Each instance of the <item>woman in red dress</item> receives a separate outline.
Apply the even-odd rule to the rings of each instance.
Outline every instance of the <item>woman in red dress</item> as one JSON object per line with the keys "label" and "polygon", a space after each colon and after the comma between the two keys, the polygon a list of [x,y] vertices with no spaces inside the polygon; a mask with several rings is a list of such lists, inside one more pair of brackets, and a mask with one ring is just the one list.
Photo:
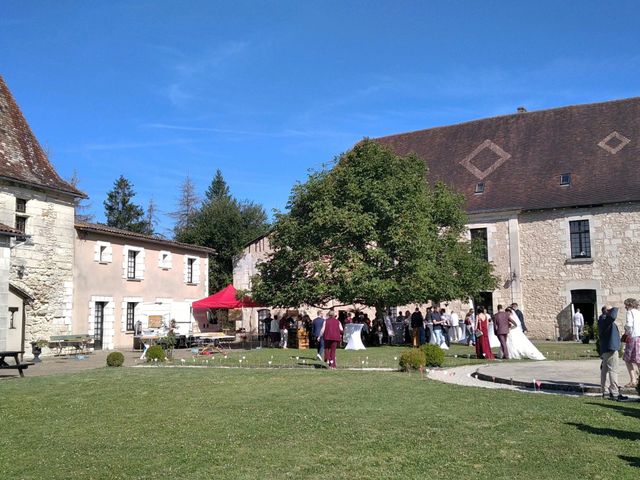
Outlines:
{"label": "woman in red dress", "polygon": [[[491,350],[488,335],[488,318],[486,314],[486,310],[482,307],[479,307],[477,311],[476,324],[475,328],[476,334],[476,340],[475,344],[477,359],[494,359],[494,356]],[[478,332],[482,332],[480,336]]]}
{"label": "woman in red dress", "polygon": [[325,348],[325,360],[328,364],[329,368],[334,369],[336,368],[336,350],[338,345],[342,338],[343,327],[339,320],[335,317],[335,313],[331,310],[322,327],[320,336],[324,338]]}

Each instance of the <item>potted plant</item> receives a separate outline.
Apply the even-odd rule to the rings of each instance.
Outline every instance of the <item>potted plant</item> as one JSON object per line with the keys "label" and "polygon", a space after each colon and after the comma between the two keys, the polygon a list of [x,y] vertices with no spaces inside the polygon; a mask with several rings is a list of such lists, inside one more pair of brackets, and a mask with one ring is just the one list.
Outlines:
{"label": "potted plant", "polygon": [[43,339],[39,339],[31,342],[33,358],[33,362],[40,362],[42,361],[39,357],[42,352],[42,347],[47,347],[49,342],[47,340]]}
{"label": "potted plant", "polygon": [[580,339],[581,340],[583,344],[587,344],[590,342],[591,336],[591,330],[589,326],[585,325],[582,332]]}

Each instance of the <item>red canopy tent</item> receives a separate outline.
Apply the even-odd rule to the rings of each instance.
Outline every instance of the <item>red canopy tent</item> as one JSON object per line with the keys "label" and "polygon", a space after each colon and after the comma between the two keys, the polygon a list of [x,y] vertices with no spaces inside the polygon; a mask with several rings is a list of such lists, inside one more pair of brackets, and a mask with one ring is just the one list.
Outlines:
{"label": "red canopy tent", "polygon": [[236,299],[236,295],[237,291],[234,286],[230,284],[220,291],[208,297],[196,301],[192,303],[192,308],[217,309],[226,309],[249,308],[259,307],[259,305],[251,300],[250,298],[246,297],[241,300]]}

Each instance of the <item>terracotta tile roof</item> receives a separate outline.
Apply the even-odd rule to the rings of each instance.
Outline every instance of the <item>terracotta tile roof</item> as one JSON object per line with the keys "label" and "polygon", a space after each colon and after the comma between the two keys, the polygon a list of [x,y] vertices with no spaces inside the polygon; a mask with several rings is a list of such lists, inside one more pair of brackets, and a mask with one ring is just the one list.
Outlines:
{"label": "terracotta tile roof", "polygon": [[27,123],[21,111],[10,92],[1,75],[0,77],[0,177],[28,184],[64,192],[75,196],[86,197],[86,195],[59,177]]}
{"label": "terracotta tile roof", "polygon": [[114,236],[127,239],[139,240],[140,241],[169,247],[171,246],[189,250],[202,252],[212,254],[216,253],[214,249],[207,247],[178,242],[158,237],[138,233],[111,227],[103,224],[99,224],[80,222],[76,222],[75,225],[76,230]]}
{"label": "terracotta tile roof", "polygon": [[23,237],[24,235],[23,233],[19,231],[12,227],[10,227],[4,224],[0,223],[0,235],[4,235],[15,236]]}
{"label": "terracotta tile roof", "polygon": [[[502,116],[478,120],[460,124],[383,137],[375,140],[403,155],[413,152],[425,161],[429,169],[429,181],[441,180],[465,195],[467,212],[541,209],[636,201],[640,201],[640,97]],[[560,176],[570,173],[570,185],[561,187]],[[477,183],[484,183],[484,194],[475,194]]]}

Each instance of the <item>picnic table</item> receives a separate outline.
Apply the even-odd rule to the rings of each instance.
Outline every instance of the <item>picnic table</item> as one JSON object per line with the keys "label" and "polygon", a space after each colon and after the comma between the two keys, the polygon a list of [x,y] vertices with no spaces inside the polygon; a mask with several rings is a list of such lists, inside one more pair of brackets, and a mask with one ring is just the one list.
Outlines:
{"label": "picnic table", "polygon": [[[18,356],[23,355],[24,351],[0,351],[0,369],[17,369],[19,373],[20,377],[24,377],[23,370],[27,369],[29,365],[30,366],[36,365],[32,362],[21,362]],[[14,364],[7,363],[5,360],[5,357],[13,357],[15,362]]]}
{"label": "picnic table", "polygon": [[202,333],[194,334],[190,337],[191,344],[194,344],[198,346],[198,355],[209,355],[217,353],[223,353],[230,350],[230,343],[235,340],[235,336],[227,335],[223,332],[206,332]]}
{"label": "picnic table", "polygon": [[87,353],[93,341],[92,335],[73,334],[71,335],[65,335],[51,336],[48,344],[49,348],[56,350],[55,355],[62,355],[63,353],[70,354]]}

